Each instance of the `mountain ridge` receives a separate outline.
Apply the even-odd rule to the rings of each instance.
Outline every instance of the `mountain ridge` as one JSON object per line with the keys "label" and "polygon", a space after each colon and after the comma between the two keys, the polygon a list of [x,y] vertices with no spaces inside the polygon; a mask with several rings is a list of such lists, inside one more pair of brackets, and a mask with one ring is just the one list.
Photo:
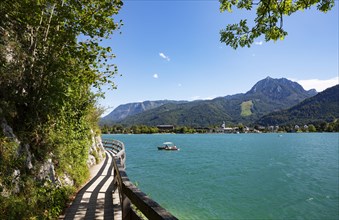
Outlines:
{"label": "mountain ridge", "polygon": [[300,84],[284,78],[278,79],[268,77],[259,81],[247,92],[215,98],[211,100],[202,100],[189,102],[175,103],[166,103],[145,111],[141,111],[136,114],[128,116],[121,120],[116,122],[127,125],[143,124],[147,125],[170,124],[197,127],[204,127],[219,124],[224,121],[229,124],[246,123],[253,123],[263,116],[269,113],[287,109],[314,95],[317,91],[313,90],[306,91]]}
{"label": "mountain ridge", "polygon": [[128,103],[120,105],[107,115],[101,119],[101,124],[103,121],[107,123],[112,123],[120,121],[129,116],[130,116],[149,110],[160,106],[164,104],[173,103],[179,103],[188,102],[186,101],[165,100],[157,100],[153,101],[147,100],[148,101],[138,102]]}
{"label": "mountain ridge", "polygon": [[292,124],[292,122],[295,124],[307,124],[323,122],[333,122],[334,120],[339,118],[339,85],[336,85],[325,90],[310,98],[306,99],[300,103],[286,110],[271,113],[259,119],[256,123],[262,125],[266,125],[268,124],[273,125],[277,124],[281,125]]}

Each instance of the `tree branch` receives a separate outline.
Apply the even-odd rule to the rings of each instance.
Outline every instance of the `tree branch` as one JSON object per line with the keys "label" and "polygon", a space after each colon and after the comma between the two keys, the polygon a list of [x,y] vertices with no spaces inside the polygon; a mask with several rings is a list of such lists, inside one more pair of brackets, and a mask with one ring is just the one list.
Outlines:
{"label": "tree branch", "polygon": [[42,41],[46,42],[47,40],[48,35],[51,22],[54,12],[54,11],[56,4],[55,2],[52,7],[51,12],[47,26],[47,28],[45,33],[44,40]]}

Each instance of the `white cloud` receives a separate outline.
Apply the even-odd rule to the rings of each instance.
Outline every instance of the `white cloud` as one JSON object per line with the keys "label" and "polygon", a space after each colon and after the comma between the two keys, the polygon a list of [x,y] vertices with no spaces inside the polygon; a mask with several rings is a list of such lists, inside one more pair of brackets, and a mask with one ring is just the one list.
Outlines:
{"label": "white cloud", "polygon": [[170,61],[170,58],[163,53],[161,52],[160,51],[159,56],[168,61]]}
{"label": "white cloud", "polygon": [[191,96],[189,100],[193,100],[191,101],[195,100],[199,100],[200,98],[200,96],[193,96],[192,98]]}
{"label": "white cloud", "polygon": [[210,97],[204,97],[204,98],[200,96],[192,96],[194,97],[190,97],[189,101],[202,100],[211,100],[214,98]]}
{"label": "white cloud", "polygon": [[320,92],[330,87],[337,85],[339,82],[339,77],[335,77],[330,79],[325,80],[317,79],[297,80],[293,80],[295,81],[301,85],[302,85],[305,90],[314,89],[315,89],[319,92]]}
{"label": "white cloud", "polygon": [[159,78],[158,74],[153,74],[153,78],[158,79]]}
{"label": "white cloud", "polygon": [[261,46],[263,43],[263,41],[258,41],[253,43],[256,45]]}

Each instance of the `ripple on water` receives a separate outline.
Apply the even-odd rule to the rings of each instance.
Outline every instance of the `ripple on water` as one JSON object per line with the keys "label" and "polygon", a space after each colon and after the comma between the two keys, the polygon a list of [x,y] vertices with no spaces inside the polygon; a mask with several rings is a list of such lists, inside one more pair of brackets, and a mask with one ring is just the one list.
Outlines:
{"label": "ripple on water", "polygon": [[[127,154],[127,173],[132,181],[137,181],[141,189],[180,219],[237,219],[252,218],[263,219],[339,219],[338,178],[338,133],[333,134],[285,134],[281,137],[275,134],[203,135],[120,135],[115,137],[125,143]],[[182,149],[178,152],[161,152],[155,148],[164,141],[172,141]]]}

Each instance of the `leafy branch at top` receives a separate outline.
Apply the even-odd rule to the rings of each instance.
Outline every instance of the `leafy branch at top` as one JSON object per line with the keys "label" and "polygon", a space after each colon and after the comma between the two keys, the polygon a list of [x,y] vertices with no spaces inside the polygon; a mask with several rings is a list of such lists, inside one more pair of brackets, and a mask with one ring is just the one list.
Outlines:
{"label": "leafy branch at top", "polygon": [[237,50],[238,46],[245,47],[245,46],[250,47],[253,43],[255,39],[264,34],[266,41],[284,39],[288,33],[283,28],[283,24],[284,16],[288,16],[299,10],[308,9],[316,5],[318,10],[322,12],[326,12],[332,9],[334,5],[334,0],[295,0],[297,1],[289,0],[261,0],[257,1],[247,0],[220,0],[220,11],[223,12],[225,11],[232,12],[232,7],[234,6],[239,9],[252,10],[254,7],[256,11],[256,18],[254,19],[255,25],[250,28],[247,23],[247,19],[242,20],[237,24],[230,24],[224,29],[220,31],[220,41]]}

